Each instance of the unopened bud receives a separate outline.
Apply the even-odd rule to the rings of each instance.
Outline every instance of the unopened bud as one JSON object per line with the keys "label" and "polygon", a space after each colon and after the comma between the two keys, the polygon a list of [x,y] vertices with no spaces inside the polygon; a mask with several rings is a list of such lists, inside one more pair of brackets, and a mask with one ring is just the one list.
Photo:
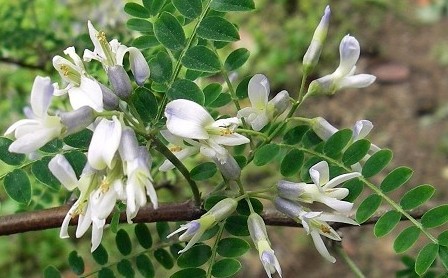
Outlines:
{"label": "unopened bud", "polygon": [[119,149],[119,153],[121,157],[124,161],[129,161],[134,160],[138,155],[139,157],[139,146],[135,133],[133,129],[128,127],[125,127],[122,132]]}
{"label": "unopened bud", "polygon": [[64,135],[68,135],[73,134],[82,130],[88,126],[94,121],[96,117],[94,111],[91,107],[87,106],[82,106],[82,107],[70,112],[63,112],[58,114],[61,121],[65,128],[65,131]]}
{"label": "unopened bud", "polygon": [[129,50],[129,58],[131,69],[132,72],[136,82],[139,86],[143,86],[143,85],[150,75],[150,69],[148,64],[145,58],[142,53],[138,49],[134,47],[130,47]]}
{"label": "unopened bud", "polygon": [[286,199],[293,200],[298,199],[301,194],[304,193],[303,187],[299,186],[304,183],[295,183],[283,180],[280,180],[277,185],[278,193],[279,196]]}
{"label": "unopened bud", "polygon": [[248,218],[247,222],[250,235],[255,245],[260,241],[264,240],[268,240],[268,238],[266,228],[264,221],[259,214],[255,213],[251,213]]}
{"label": "unopened bud", "polygon": [[215,222],[218,222],[223,220],[230,216],[236,209],[238,203],[235,199],[229,198],[225,198],[227,199],[224,199],[219,202],[208,211],[204,216],[206,215],[210,215],[214,217]]}
{"label": "unopened bud", "polygon": [[106,86],[100,83],[98,83],[101,89],[103,98],[103,108],[106,110],[115,110],[118,108],[119,102],[119,98],[113,92],[113,91]]}
{"label": "unopened bud", "polygon": [[284,90],[280,92],[268,103],[274,108],[274,116],[276,116],[282,114],[290,105],[290,100],[289,93],[285,90]]}
{"label": "unopened bud", "polygon": [[236,180],[240,177],[241,171],[241,169],[235,159],[229,154],[228,153],[225,159],[221,161],[217,159],[219,158],[213,157],[214,162],[215,162],[224,178],[228,180]]}
{"label": "unopened bud", "polygon": [[107,70],[107,74],[110,82],[116,95],[121,99],[126,100],[130,95],[132,91],[132,87],[130,79],[128,75],[122,66],[118,65],[113,65],[115,66],[110,66]]}
{"label": "unopened bud", "polygon": [[321,117],[317,117],[312,119],[312,123],[311,126],[316,135],[323,140],[327,140],[334,134],[339,130],[333,126],[327,121],[323,118]]}
{"label": "unopened bud", "polygon": [[278,197],[274,199],[274,204],[277,210],[294,219],[297,219],[302,212],[303,212],[303,208],[298,204],[292,201],[279,197]]}

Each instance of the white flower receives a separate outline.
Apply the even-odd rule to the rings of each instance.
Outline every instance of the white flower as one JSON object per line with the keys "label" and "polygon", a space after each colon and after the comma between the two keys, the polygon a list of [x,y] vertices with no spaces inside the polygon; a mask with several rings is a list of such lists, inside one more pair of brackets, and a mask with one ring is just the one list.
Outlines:
{"label": "white flower", "polygon": [[235,132],[235,130],[241,122],[236,118],[232,118],[222,119],[215,121],[207,111],[201,106],[195,102],[183,99],[177,99],[168,103],[165,109],[165,115],[167,119],[166,124],[168,130],[173,134],[180,137],[199,140],[201,144],[200,150],[201,154],[211,158],[216,157],[222,164],[227,158],[227,150],[220,145],[233,146],[249,143],[249,139]]}
{"label": "white flower", "polygon": [[289,96],[288,92],[284,90],[277,94],[272,100],[268,101],[270,90],[269,81],[263,74],[255,74],[250,80],[248,86],[248,95],[252,106],[241,109],[237,114],[238,118],[244,118],[251,126],[253,130],[258,131],[268,124],[275,116],[284,112],[289,107]]}
{"label": "white flower", "polygon": [[338,90],[346,88],[361,88],[369,86],[375,81],[376,77],[369,74],[360,74],[354,75],[356,68],[356,62],[359,60],[360,50],[359,42],[353,37],[347,34],[342,40],[340,44],[340,63],[337,69],[331,74],[325,76],[313,81],[310,85],[308,91],[308,95],[328,94],[332,95]]}
{"label": "white flower", "polygon": [[298,201],[308,203],[318,202],[323,203],[335,210],[341,212],[348,212],[353,208],[353,203],[341,200],[350,194],[348,188],[334,188],[338,185],[348,180],[361,176],[361,174],[357,172],[340,175],[329,180],[329,169],[327,161],[321,161],[310,168],[309,173],[314,184],[298,183],[294,183],[286,181],[279,181],[278,186],[278,193],[280,197],[295,201]]}
{"label": "white flower", "polygon": [[314,67],[317,63],[321,54],[322,48],[327,35],[328,30],[331,11],[329,6],[327,5],[325,9],[324,13],[319,24],[314,32],[312,40],[304,56],[303,60],[303,64],[305,73],[309,73]]}
{"label": "white flower", "polygon": [[87,155],[89,164],[96,170],[102,170],[107,167],[112,168],[113,167],[112,163],[119,146],[122,132],[122,126],[119,120],[114,115],[111,120],[105,119],[101,119],[94,131],[88,151],[88,155]]}
{"label": "white flower", "polygon": [[256,213],[251,213],[248,218],[247,223],[250,235],[255,246],[259,253],[259,257],[268,276],[269,277],[276,272],[282,277],[282,273],[279,262],[275,255],[273,250],[270,245],[270,242],[268,238],[266,229],[265,224],[262,218]]}
{"label": "white flower", "polygon": [[56,138],[61,134],[63,127],[60,121],[60,118],[56,116],[49,116],[47,112],[50,104],[54,89],[51,83],[50,78],[37,76],[34,81],[31,93],[31,100],[30,98],[31,109],[28,114],[31,119],[23,119],[18,121],[12,125],[6,130],[5,135],[9,135],[13,133],[16,140],[10,145],[9,150],[11,152],[28,154],[40,148],[50,141]]}
{"label": "white flower", "polygon": [[81,59],[76,53],[74,47],[69,47],[63,52],[67,55],[74,61],[72,62],[60,56],[55,56],[53,59],[53,65],[60,75],[68,84],[66,88],[60,89],[57,83],[54,84],[55,90],[54,95],[59,96],[68,93],[71,106],[76,110],[84,106],[88,106],[99,112],[103,111],[103,94],[100,86],[96,80],[93,80],[86,75],[85,69]]}
{"label": "white flower", "polygon": [[300,222],[308,234],[310,234],[317,250],[324,258],[333,263],[337,260],[330,255],[320,235],[322,235],[333,240],[341,241],[339,234],[326,222],[337,222],[358,225],[354,220],[343,215],[318,212],[305,211],[305,209],[295,202],[278,197],[274,200],[275,208],[298,222]]}
{"label": "white flower", "polygon": [[167,236],[169,238],[178,233],[185,231],[180,237],[179,235],[179,240],[184,241],[189,241],[185,248],[179,251],[178,254],[185,252],[189,249],[196,243],[199,241],[204,232],[229,216],[234,212],[237,206],[238,202],[231,198],[226,198],[219,202],[214,206],[206,213],[201,216],[198,220],[194,220],[184,225]]}
{"label": "white flower", "polygon": [[136,47],[128,47],[119,43],[116,39],[109,42],[108,43],[104,32],[96,30],[90,21],[88,21],[88,28],[90,37],[94,46],[93,52],[86,49],[82,58],[86,61],[97,60],[102,63],[103,67],[108,71],[108,68],[116,65],[123,66],[123,59],[125,54],[129,51],[129,59],[131,70],[138,85],[142,86],[150,74],[150,69],[142,53]]}
{"label": "white flower", "polygon": [[[168,147],[171,152],[181,161],[188,157],[190,157],[198,153],[200,148],[200,144],[196,141],[189,139],[185,139],[174,135],[168,130],[163,130],[159,132],[169,143]],[[172,169],[175,167],[167,158],[159,168],[159,170],[164,172]],[[184,143],[184,140],[188,143],[188,145]]]}
{"label": "white flower", "polygon": [[130,128],[126,127],[123,131],[119,149],[120,155],[122,159],[126,174],[128,178],[127,179],[125,190],[127,222],[132,223],[131,219],[136,216],[140,208],[147,203],[147,197],[148,195],[154,208],[158,209],[158,201],[152,178],[150,173],[151,163],[151,158],[146,148],[138,145],[138,142],[134,131]]}

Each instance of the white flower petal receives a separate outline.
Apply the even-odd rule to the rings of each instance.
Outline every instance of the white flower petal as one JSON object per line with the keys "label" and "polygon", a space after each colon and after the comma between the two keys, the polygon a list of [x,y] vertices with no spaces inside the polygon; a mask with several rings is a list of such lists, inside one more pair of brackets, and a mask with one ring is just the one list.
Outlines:
{"label": "white flower petal", "polygon": [[[102,49],[101,44],[98,38],[99,32],[95,29],[90,20],[88,22],[88,29],[90,38],[94,46],[94,53],[97,53],[99,56],[104,57],[105,57],[104,53]],[[84,58],[85,60],[85,57]]]}
{"label": "white flower petal", "polygon": [[344,213],[350,212],[353,207],[353,203],[348,202],[346,201],[342,201],[335,198],[327,197],[324,197],[320,198],[320,201],[329,207],[339,212]]}
{"label": "white flower petal", "polygon": [[207,111],[201,106],[195,102],[183,99],[177,99],[167,104],[165,111],[165,115],[167,119],[166,125],[168,129],[172,134],[183,137],[195,139],[208,139],[209,137],[205,127],[214,123],[213,119]]}
{"label": "white flower petal", "polygon": [[328,163],[325,161],[321,161],[310,168],[309,173],[314,183],[315,184],[319,187],[321,187],[327,183],[329,179],[329,170]]}
{"label": "white flower petal", "polygon": [[373,75],[367,74],[356,74],[358,75],[354,75],[343,78],[338,84],[338,88],[340,89],[347,88],[363,88],[368,86],[372,84],[376,79],[377,78]]}
{"label": "white flower petal", "polygon": [[262,74],[255,74],[250,80],[248,86],[248,96],[253,108],[260,109],[265,109],[268,102],[268,98],[270,90],[270,87],[268,79]]}
{"label": "white flower petal", "polygon": [[33,112],[37,117],[42,118],[46,116],[48,108],[50,104],[51,99],[53,95],[54,88],[49,77],[45,77],[37,76],[34,81],[31,92],[31,97],[30,102]]}
{"label": "white flower petal", "polygon": [[33,133],[29,133],[22,136],[14,141],[9,147],[9,151],[11,152],[27,154],[32,152],[40,148],[50,141],[58,136],[60,132],[60,127],[54,128],[48,128],[37,130]]}
{"label": "white flower petal", "polygon": [[52,173],[61,183],[67,190],[71,191],[76,188],[78,184],[78,180],[74,171],[72,167],[66,158],[62,154],[58,154],[52,158],[48,164],[48,168]]}
{"label": "white flower petal", "polygon": [[354,141],[365,138],[370,132],[373,128],[373,123],[367,120],[360,120],[356,122],[353,128],[353,139]]}
{"label": "white flower petal", "polygon": [[101,170],[108,166],[110,169],[112,166],[112,161],[115,154],[118,149],[121,137],[122,129],[120,121],[113,115],[113,120],[102,119],[96,128],[92,137],[88,152],[88,159],[89,163],[94,169]]}
{"label": "white flower petal", "polygon": [[321,117],[317,117],[312,120],[312,128],[318,137],[325,141],[329,139],[332,135],[338,131],[338,129],[333,126],[327,121],[323,118]]}
{"label": "white flower petal", "polygon": [[349,173],[340,175],[334,178],[325,184],[323,187],[324,191],[326,189],[333,188],[338,185],[344,182],[357,177],[361,176],[361,174],[357,172],[353,172],[355,173]]}
{"label": "white flower petal", "polygon": [[81,79],[81,83],[79,87],[72,87],[69,91],[70,104],[75,111],[83,106],[88,106],[99,112],[103,111],[103,97],[102,93],[101,88],[97,82],[86,77],[82,76]]}
{"label": "white flower petal", "polygon": [[312,231],[311,234],[314,244],[318,252],[326,259],[332,263],[336,263],[336,259],[332,256],[331,256],[326,247],[320,235],[317,231]]}
{"label": "white flower petal", "polygon": [[327,222],[336,222],[345,223],[353,225],[359,225],[357,222],[350,218],[343,215],[332,214],[328,213],[323,213],[317,218],[320,220]]}
{"label": "white flower petal", "polygon": [[[91,252],[94,252],[98,247],[100,245],[103,233],[103,230],[104,223],[103,224],[103,225],[99,225],[94,222],[93,221],[92,230],[92,236],[91,241],[92,245],[91,248]],[[105,220],[101,221],[104,222],[106,221]]]}
{"label": "white flower petal", "polygon": [[246,144],[250,142],[250,140],[246,137],[237,133],[233,133],[233,134],[218,136],[212,136],[211,135],[210,140],[212,140],[216,143],[222,145],[230,146],[234,146],[244,144]]}
{"label": "white flower petal", "polygon": [[150,69],[148,64],[145,58],[141,52],[137,48],[133,47],[129,47],[127,50],[129,53],[129,60],[132,72],[136,82],[139,86],[142,86],[147,79],[149,78],[150,74]]}
{"label": "white flower petal", "polygon": [[340,76],[344,76],[348,74],[352,69],[355,65],[359,58],[360,52],[360,46],[358,41],[353,37],[347,34],[342,40],[340,44],[340,64],[337,70],[336,70]]}

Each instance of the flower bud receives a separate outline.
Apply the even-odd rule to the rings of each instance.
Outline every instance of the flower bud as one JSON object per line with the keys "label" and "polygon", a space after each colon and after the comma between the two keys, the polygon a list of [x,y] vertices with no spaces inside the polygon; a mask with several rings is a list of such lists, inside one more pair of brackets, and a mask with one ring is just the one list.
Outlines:
{"label": "flower bud", "polygon": [[94,121],[96,117],[94,111],[91,107],[87,106],[82,106],[82,107],[70,112],[64,112],[57,114],[60,118],[61,122],[65,128],[65,134],[63,135],[68,135],[73,134],[82,130],[88,126]]}
{"label": "flower bud", "polygon": [[308,49],[304,56],[303,60],[304,72],[308,74],[315,66],[317,63],[321,54],[323,44],[326,38],[328,30],[330,15],[331,11],[329,6],[326,6],[324,14],[321,19],[321,20],[314,33],[312,40]]}
{"label": "flower bud", "polygon": [[115,110],[118,108],[119,102],[119,98],[113,92],[113,91],[106,86],[100,83],[98,83],[101,89],[102,93],[103,104],[103,108],[106,110]]}
{"label": "flower bud", "polygon": [[280,180],[277,185],[278,191],[278,195],[283,198],[291,200],[295,200],[299,198],[304,192],[304,188],[300,185],[306,185],[303,183],[295,183],[283,180]]}
{"label": "flower bud", "polygon": [[128,127],[125,127],[122,131],[122,133],[119,148],[119,153],[121,157],[124,161],[129,161],[133,160],[139,156],[139,146],[135,133],[133,129]]}
{"label": "flower bud", "polygon": [[321,117],[317,117],[312,119],[312,122],[311,127],[318,137],[325,141],[327,140],[334,134],[339,130],[333,126],[327,121],[323,118]]}
{"label": "flower bud", "polygon": [[110,82],[116,95],[121,99],[126,100],[130,95],[132,91],[132,87],[130,79],[128,75],[122,66],[118,65],[113,65],[115,66],[110,66],[107,70],[107,74]]}
{"label": "flower bud", "polygon": [[285,90],[283,90],[277,94],[273,99],[269,101],[269,104],[274,110],[273,116],[276,116],[282,114],[290,105],[289,93]]}
{"label": "flower bud", "polygon": [[221,173],[224,177],[225,179],[230,180],[236,180],[240,177],[241,171],[241,170],[238,164],[234,158],[229,154],[228,153],[225,159],[226,160],[220,161],[216,155],[213,159],[215,163],[218,167]]}
{"label": "flower bud", "polygon": [[264,221],[259,214],[255,213],[251,213],[249,216],[247,221],[248,227],[252,240],[257,247],[257,242],[264,240],[268,240],[268,238],[266,228]]}
{"label": "flower bud", "polygon": [[131,69],[132,72],[136,82],[139,86],[143,86],[143,85],[150,75],[150,69],[148,64],[145,58],[142,53],[138,49],[134,47],[131,47],[128,49],[129,53],[129,58]]}
{"label": "flower bud", "polygon": [[297,219],[302,212],[303,214],[303,207],[298,204],[292,201],[284,199],[280,197],[278,197],[274,199],[274,204],[277,210],[294,219]]}
{"label": "flower bud", "polygon": [[206,215],[210,215],[214,217],[216,223],[217,222],[218,222],[225,219],[231,215],[236,209],[238,203],[235,199],[229,198],[225,198],[227,199],[224,199],[219,202],[208,211],[204,216]]}

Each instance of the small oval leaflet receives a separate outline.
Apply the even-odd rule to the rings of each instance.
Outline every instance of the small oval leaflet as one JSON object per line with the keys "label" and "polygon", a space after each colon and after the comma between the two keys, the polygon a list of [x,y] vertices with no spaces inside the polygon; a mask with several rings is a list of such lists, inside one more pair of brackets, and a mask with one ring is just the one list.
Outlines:
{"label": "small oval leaflet", "polygon": [[399,222],[401,218],[401,213],[397,211],[393,210],[387,212],[382,216],[381,216],[377,222],[374,227],[374,233],[376,237],[382,237],[390,233],[396,226]]}
{"label": "small oval leaflet", "polygon": [[127,3],[126,3],[124,7],[124,11],[128,14],[135,17],[145,18],[149,18],[150,16],[150,12],[144,7],[139,4],[131,2]]}
{"label": "small oval leaflet", "polygon": [[154,24],[154,33],[159,42],[166,47],[171,50],[176,51],[182,50],[185,46],[186,39],[184,31],[182,27],[176,18],[172,14],[165,12],[164,11]]}
{"label": "small oval leaflet", "polygon": [[217,252],[220,256],[225,257],[239,257],[245,254],[250,248],[250,246],[248,242],[242,239],[234,237],[228,237],[230,238],[225,238],[220,240],[217,247]]}
{"label": "small oval leaflet", "polygon": [[117,248],[120,252],[122,254],[126,256],[130,254],[132,250],[132,244],[130,238],[128,234],[125,230],[121,229],[117,232],[115,240],[116,242]]}
{"label": "small oval leaflet", "polygon": [[173,84],[171,88],[167,91],[167,95],[171,100],[180,99],[185,99],[193,101],[201,105],[203,105],[205,98],[203,93],[196,83],[186,79],[177,79]]}
{"label": "small oval leaflet", "polygon": [[155,276],[155,272],[154,267],[150,259],[146,255],[142,254],[140,255],[138,255],[136,259],[136,265],[138,270],[144,277],[148,277],[150,278]]}
{"label": "small oval leaflet", "polygon": [[194,267],[198,267],[206,263],[211,257],[212,252],[211,248],[207,245],[201,244],[199,244],[194,246],[185,252],[180,255],[177,260],[177,263],[179,267],[183,268]]}
{"label": "small oval leaflet", "polygon": [[402,167],[398,167],[389,173],[381,183],[380,188],[383,192],[387,193],[392,191],[398,188],[402,185],[406,183],[412,176],[413,172],[413,170],[408,167],[400,166]]}
{"label": "small oval leaflet", "polygon": [[291,149],[293,150],[289,151],[283,159],[280,167],[280,171],[283,176],[288,177],[295,175],[300,169],[303,164],[304,159],[304,155],[303,151],[296,149]]}
{"label": "small oval leaflet", "polygon": [[217,168],[215,163],[211,162],[206,162],[198,165],[191,170],[190,173],[192,179],[197,181],[206,180],[214,176],[217,171]]}
{"label": "small oval leaflet", "polygon": [[265,165],[271,161],[275,159],[278,154],[280,149],[278,145],[276,144],[271,143],[264,146],[256,150],[254,157],[254,164],[258,166],[262,166]]}
{"label": "small oval leaflet", "polygon": [[408,210],[410,210],[418,207],[423,204],[428,200],[431,198],[435,191],[435,188],[430,185],[426,184],[424,184],[416,187],[409,191],[402,197],[400,201],[400,205],[403,209]]}
{"label": "small oval leaflet", "polygon": [[366,178],[372,177],[384,169],[391,160],[393,155],[391,151],[387,149],[382,149],[371,156],[365,163],[362,170],[362,175]]}
{"label": "small oval leaflet", "polygon": [[126,277],[133,277],[135,276],[135,272],[131,263],[128,259],[122,259],[117,265],[117,269],[120,274]]}
{"label": "small oval leaflet", "polygon": [[189,69],[198,71],[202,72],[206,72],[213,73],[221,71],[221,65],[218,56],[211,50],[205,46],[199,45],[190,48],[186,52],[181,61],[184,66]]}
{"label": "small oval leaflet", "polygon": [[211,40],[220,41],[224,41],[229,42],[236,41],[240,39],[238,31],[234,25],[222,17],[218,16],[209,16],[205,18],[200,24],[197,30],[197,35],[202,38]]}
{"label": "small oval leaflet", "polygon": [[420,251],[417,256],[415,266],[415,270],[417,274],[421,276],[422,275],[426,272],[433,263],[436,258],[437,255],[439,250],[439,246],[438,245],[433,243],[429,243],[424,247]]}
{"label": "small oval leaflet", "polygon": [[382,197],[376,194],[371,194],[373,195],[368,196],[359,206],[356,213],[356,220],[358,223],[362,223],[368,220],[375,212],[379,207],[382,201]]}
{"label": "small oval leaflet", "polygon": [[189,278],[193,277],[198,278],[204,278],[206,277],[206,273],[205,270],[198,268],[188,268],[175,272],[172,276],[171,274],[170,278]]}
{"label": "small oval leaflet", "polygon": [[4,187],[7,194],[14,200],[19,203],[23,204],[27,204],[31,201],[32,191],[31,184],[29,180],[28,176],[24,170],[20,169],[16,169],[7,174],[4,179]]}
{"label": "small oval leaflet", "polygon": [[231,258],[225,258],[214,263],[212,267],[212,271],[211,272],[214,277],[221,278],[230,277],[234,275],[240,270],[242,266],[240,262],[238,260]]}
{"label": "small oval leaflet", "polygon": [[371,143],[366,139],[360,139],[362,140],[358,140],[349,146],[342,156],[342,160],[345,165],[350,166],[358,162],[366,156],[370,148]]}
{"label": "small oval leaflet", "polygon": [[417,241],[421,231],[420,230],[419,228],[414,226],[410,226],[401,232],[397,237],[394,242],[394,243],[393,247],[396,253],[402,253],[409,249],[413,244]]}
{"label": "small oval leaflet", "polygon": [[154,251],[154,258],[166,269],[170,269],[174,266],[174,262],[173,259],[169,253],[169,252],[162,248],[160,248]]}
{"label": "small oval leaflet", "polygon": [[422,216],[421,221],[423,227],[428,228],[433,228],[442,225],[448,221],[448,204],[444,204],[433,208],[429,210]]}

